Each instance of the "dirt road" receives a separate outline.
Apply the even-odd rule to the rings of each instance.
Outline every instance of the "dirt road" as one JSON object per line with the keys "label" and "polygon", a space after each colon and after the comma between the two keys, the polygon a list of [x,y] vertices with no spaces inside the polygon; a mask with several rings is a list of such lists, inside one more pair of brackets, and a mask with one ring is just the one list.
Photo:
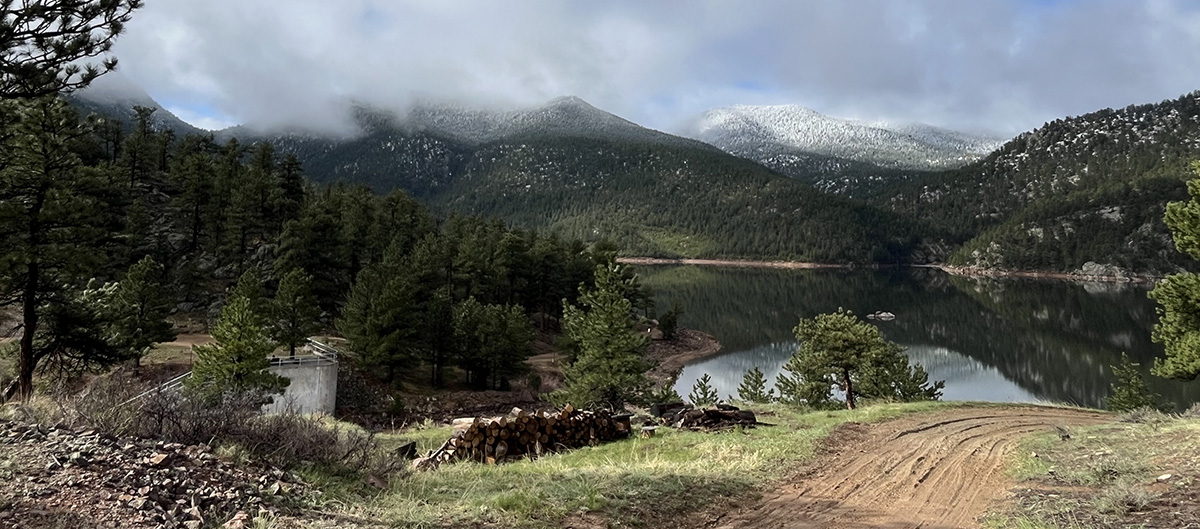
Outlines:
{"label": "dirt road", "polygon": [[1110,421],[1113,417],[1096,412],[1038,407],[987,407],[959,409],[913,416],[874,425],[850,424],[839,428],[830,439],[829,450],[810,469],[753,505],[720,519],[713,526],[730,529],[878,528],[883,529],[956,529],[978,527],[977,518],[1003,496],[1013,484],[1004,471],[1010,455],[1024,435]]}

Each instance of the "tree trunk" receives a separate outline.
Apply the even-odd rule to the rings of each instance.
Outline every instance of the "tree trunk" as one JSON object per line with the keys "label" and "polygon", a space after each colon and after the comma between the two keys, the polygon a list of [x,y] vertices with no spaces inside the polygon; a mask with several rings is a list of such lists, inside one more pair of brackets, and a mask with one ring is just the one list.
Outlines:
{"label": "tree trunk", "polygon": [[848,369],[843,369],[844,386],[846,393],[846,400],[848,409],[852,410],[856,408],[854,394],[850,374]]}
{"label": "tree trunk", "polygon": [[37,297],[40,280],[40,262],[38,257],[42,226],[40,217],[49,189],[49,182],[42,184],[29,210],[30,218],[28,229],[28,249],[30,253],[22,295],[22,337],[20,343],[18,375],[18,398],[22,401],[26,401],[33,396],[33,375],[37,360],[34,349],[34,339],[38,325]]}
{"label": "tree trunk", "polygon": [[20,345],[18,381],[18,396],[21,401],[27,401],[33,394],[33,374],[36,362],[34,347],[34,338],[38,325],[37,302],[37,288],[40,272],[39,264],[34,260],[28,266],[26,281],[22,298],[23,309],[22,326],[22,334]]}

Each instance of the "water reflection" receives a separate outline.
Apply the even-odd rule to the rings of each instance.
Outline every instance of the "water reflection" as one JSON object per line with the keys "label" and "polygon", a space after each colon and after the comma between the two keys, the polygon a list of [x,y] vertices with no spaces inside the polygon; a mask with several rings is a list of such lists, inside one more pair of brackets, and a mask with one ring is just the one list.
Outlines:
{"label": "water reflection", "polygon": [[[1011,402],[1054,401],[1100,407],[1112,384],[1111,368],[1123,350],[1147,370],[1162,348],[1149,339],[1155,316],[1152,302],[1145,297],[1146,288],[1120,284],[1081,284],[1014,279],[982,279],[953,277],[931,269],[857,270],[773,270],[685,267],[640,267],[642,278],[657,291],[660,307],[678,299],[686,308],[681,324],[713,333],[724,343],[726,354],[685,368],[676,389],[686,396],[696,378],[707,371],[723,397],[734,393],[744,371],[757,366],[772,380],[796,346],[791,330],[799,319],[845,307],[860,315],[887,310],[899,316],[893,322],[876,322],[888,338],[908,347],[910,356],[927,367],[933,379],[946,381],[945,399]],[[1200,400],[1200,384],[1151,378],[1152,389],[1181,407]]]}

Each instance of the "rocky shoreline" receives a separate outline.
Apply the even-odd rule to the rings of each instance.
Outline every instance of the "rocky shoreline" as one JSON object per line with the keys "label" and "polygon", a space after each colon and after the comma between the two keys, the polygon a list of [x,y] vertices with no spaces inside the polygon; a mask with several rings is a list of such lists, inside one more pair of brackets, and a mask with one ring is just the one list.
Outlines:
{"label": "rocky shoreline", "polygon": [[[962,267],[940,264],[887,265],[867,265],[833,264],[792,261],[780,261],[721,259],[688,259],[633,257],[617,258],[618,263],[646,266],[679,265],[779,269],[876,269],[890,267],[926,268],[940,270],[952,275],[972,277],[987,277],[994,278],[1011,277],[1059,280],[1079,282],[1097,282],[1147,284],[1154,283],[1163,276],[1136,274],[1112,267],[1097,265],[1090,268],[1086,265],[1077,272],[1053,272],[992,269],[973,267]],[[1089,273],[1090,269],[1095,269],[1095,273]]]}
{"label": "rocky shoreline", "polygon": [[619,257],[616,262],[625,264],[653,266],[658,265],[688,265],[734,267],[761,268],[790,269],[843,269],[866,268],[877,268],[877,265],[830,264],[794,261],[779,261],[724,259],[657,258],[645,257]]}
{"label": "rocky shoreline", "polygon": [[1052,272],[987,269],[972,267],[958,267],[947,265],[913,265],[918,267],[936,268],[952,275],[971,277],[1003,278],[1008,277],[1061,280],[1076,282],[1095,282],[1116,283],[1149,284],[1155,283],[1162,276],[1129,274],[1121,275]]}

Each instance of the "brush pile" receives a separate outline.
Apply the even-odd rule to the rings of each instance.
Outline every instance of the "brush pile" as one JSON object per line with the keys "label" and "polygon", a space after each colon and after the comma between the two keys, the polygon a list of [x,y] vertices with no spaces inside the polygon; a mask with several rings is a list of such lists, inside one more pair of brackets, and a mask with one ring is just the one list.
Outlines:
{"label": "brush pile", "polygon": [[536,457],[546,453],[590,446],[628,437],[631,431],[629,415],[612,415],[605,411],[579,411],[569,405],[560,411],[530,413],[517,408],[508,416],[489,418],[455,419],[456,434],[438,449],[428,455],[414,461],[414,469],[427,469],[435,467],[442,462],[468,460],[494,464],[505,460],[531,456]]}
{"label": "brush pile", "polygon": [[697,409],[690,405],[679,403],[657,404],[651,407],[651,415],[658,417],[658,423],[680,429],[687,429],[697,431],[715,431],[739,427],[769,426],[769,424],[758,422],[755,413],[749,410],[742,410],[735,406],[720,404],[713,408]]}

